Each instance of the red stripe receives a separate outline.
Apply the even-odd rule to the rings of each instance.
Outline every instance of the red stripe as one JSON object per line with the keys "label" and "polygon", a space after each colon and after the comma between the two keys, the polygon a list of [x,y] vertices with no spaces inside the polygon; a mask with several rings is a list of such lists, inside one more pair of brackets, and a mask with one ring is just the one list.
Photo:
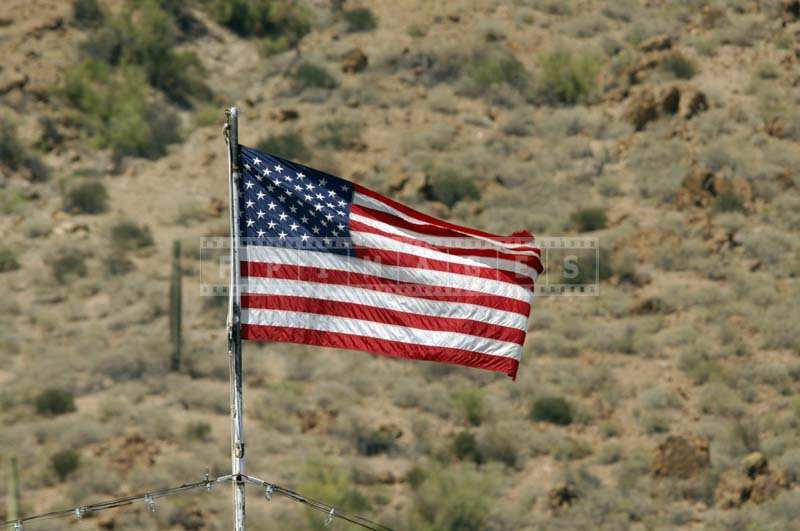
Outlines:
{"label": "red stripe", "polygon": [[[387,205],[398,211],[425,223],[460,233],[488,238],[501,243],[514,244],[519,243],[519,239],[526,239],[532,244],[534,240],[532,234],[525,232],[521,232],[519,236],[511,236],[507,237],[496,235],[473,229],[456,225],[427,215],[410,208],[378,193],[368,189],[354,182],[354,191],[370,197]],[[351,209],[357,207],[364,208],[357,205],[352,205]]]}
{"label": "red stripe", "polygon": [[305,297],[253,294],[243,294],[241,298],[241,308],[251,308],[290,311],[344,317],[418,329],[458,333],[515,343],[523,345],[525,337],[524,331],[508,327],[466,319],[434,316],[391,310],[373,306]]}
{"label": "red stripe", "polygon": [[424,257],[407,253],[354,245],[353,249],[358,258],[375,261],[383,265],[421,269],[444,272],[509,283],[529,288],[533,288],[533,278],[522,275],[518,275],[503,270],[482,266],[472,266]]}
{"label": "red stripe", "polygon": [[241,329],[242,338],[251,340],[287,342],[362,351],[394,357],[441,362],[461,365],[506,373],[513,378],[517,376],[518,360],[506,357],[489,355],[460,349],[444,347],[432,347],[418,344],[380,339],[356,335],[321,331],[300,328],[242,324]]}
{"label": "red stripe", "polygon": [[541,261],[537,256],[512,254],[490,249],[480,249],[451,247],[440,245],[434,245],[417,238],[398,235],[388,232],[358,221],[350,219],[350,227],[352,231],[363,232],[380,235],[394,240],[416,246],[430,249],[447,254],[458,256],[477,256],[501,259],[524,264],[535,269],[539,274],[544,270]]}
{"label": "red stripe", "polygon": [[300,266],[259,262],[241,261],[241,276],[298,280],[318,283],[342,285],[368,289],[385,293],[411,296],[416,298],[465,304],[472,304],[517,313],[527,317],[530,311],[530,304],[521,300],[464,289],[405,282],[359,273],[307,266]]}

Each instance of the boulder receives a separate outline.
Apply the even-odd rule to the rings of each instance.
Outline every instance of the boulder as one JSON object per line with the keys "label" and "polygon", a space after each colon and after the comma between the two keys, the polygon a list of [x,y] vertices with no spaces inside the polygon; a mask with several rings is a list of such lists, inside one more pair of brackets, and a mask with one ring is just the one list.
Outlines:
{"label": "boulder", "polygon": [[742,459],[739,469],[731,469],[723,473],[715,491],[715,498],[718,506],[725,509],[736,508],[748,503],[762,503],[773,498],[781,491],[790,488],[790,482],[786,474],[782,471],[774,471],[770,469],[769,464],[765,456],[759,452],[753,452]]}
{"label": "boulder", "polygon": [[782,0],[782,9],[783,17],[784,21],[789,22],[800,20],[800,0]]}
{"label": "boulder", "polygon": [[361,48],[355,48],[345,55],[342,61],[341,70],[345,73],[357,73],[362,71],[368,66],[368,58]]}
{"label": "boulder", "polygon": [[652,91],[648,88],[644,88],[631,97],[629,104],[625,111],[625,118],[634,126],[637,131],[643,130],[648,123],[657,119],[659,114],[658,107],[658,103]]}
{"label": "boulder", "polygon": [[710,466],[710,454],[709,443],[707,439],[695,436],[669,436],[656,450],[655,456],[652,467],[652,474],[656,477],[691,478]]}

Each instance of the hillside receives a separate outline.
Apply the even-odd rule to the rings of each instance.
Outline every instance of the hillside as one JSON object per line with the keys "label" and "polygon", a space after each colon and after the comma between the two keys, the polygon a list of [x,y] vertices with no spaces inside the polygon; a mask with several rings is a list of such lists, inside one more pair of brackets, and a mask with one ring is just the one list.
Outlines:
{"label": "hillside", "polygon": [[[297,345],[245,343],[247,471],[401,530],[621,529],[795,529],[800,515],[800,281],[800,3],[795,0],[484,0],[367,2],[308,0],[5,0],[0,7],[0,423],[0,471],[12,453],[20,459],[23,513],[41,512],[228,473],[230,446],[224,298],[203,296],[201,286],[218,280],[213,260],[200,249],[204,237],[227,235],[227,158],[221,130],[226,105],[241,106],[240,141],[366,185],[432,215],[500,234],[526,228],[540,236],[591,236],[600,241],[599,296],[542,296],[536,299],[517,381],[482,371]],[[226,491],[162,499],[155,514],[137,506],[30,529],[229,529],[231,499]],[[253,490],[248,503],[249,529],[323,529],[324,516]],[[183,279],[183,357],[180,371],[170,371],[169,293],[174,241],[181,242]]]}

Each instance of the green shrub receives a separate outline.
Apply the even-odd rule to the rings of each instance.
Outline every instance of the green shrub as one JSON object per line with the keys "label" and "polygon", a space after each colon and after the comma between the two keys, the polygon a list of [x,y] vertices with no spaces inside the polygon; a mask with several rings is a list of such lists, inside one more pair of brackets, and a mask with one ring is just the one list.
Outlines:
{"label": "green shrub", "polygon": [[97,214],[103,212],[107,209],[108,195],[107,191],[102,182],[96,181],[86,181],[76,185],[69,189],[64,198],[63,205],[63,209],[67,212],[89,214]]}
{"label": "green shrub", "polygon": [[208,441],[211,433],[211,426],[207,422],[201,421],[191,422],[186,428],[185,433],[186,438],[191,440]]}
{"label": "green shrub", "polygon": [[607,224],[607,217],[604,209],[600,207],[591,207],[578,210],[572,213],[571,218],[572,224],[578,232],[590,232],[606,228]]}
{"label": "green shrub", "polygon": [[500,86],[506,85],[520,92],[525,90],[529,82],[529,76],[522,63],[518,61],[514,55],[502,48],[493,47],[486,50],[482,50],[474,54],[466,66],[464,72],[465,76],[464,91],[470,96],[487,96],[494,95]]}
{"label": "green shrub", "polygon": [[482,422],[486,414],[483,398],[483,393],[477,389],[468,389],[453,394],[454,401],[461,411],[466,422],[470,425],[475,426],[479,426]]}
{"label": "green shrub", "polygon": [[115,224],[111,227],[110,234],[112,246],[117,249],[124,250],[137,250],[153,245],[153,239],[149,227],[145,226],[138,226],[135,222],[128,220],[123,220]]}
{"label": "green shrub", "polygon": [[464,177],[462,172],[455,167],[445,166],[433,166],[428,169],[429,181],[425,191],[428,199],[441,202],[449,207],[453,207],[457,203],[464,200],[478,200],[480,197],[480,193],[473,179],[468,177]]}
{"label": "green shrub", "polygon": [[427,477],[420,487],[415,490],[413,500],[408,516],[408,522],[402,528],[422,531],[475,531],[489,528],[489,522],[493,500],[497,490],[497,486],[495,478],[485,471],[478,472],[471,466],[465,464],[459,467],[437,468],[429,471]]}
{"label": "green shrub", "polygon": [[97,27],[103,20],[104,14],[99,4],[98,0],[73,0],[73,20],[77,26],[86,28],[89,27]]}
{"label": "green shrub", "polygon": [[452,454],[458,459],[463,461],[468,460],[480,465],[484,460],[478,447],[477,439],[473,433],[467,430],[457,433],[452,442]]}
{"label": "green shrub", "polygon": [[17,259],[16,254],[13,249],[7,246],[0,246],[0,272],[6,272],[15,270],[19,269],[19,263]]}
{"label": "green shrub", "polygon": [[90,58],[115,68],[134,67],[141,69],[147,82],[153,87],[162,91],[171,101],[184,106],[190,106],[192,101],[208,98],[211,94],[204,81],[205,72],[197,56],[191,52],[179,52],[175,50],[179,34],[173,14],[163,9],[156,0],[144,0],[132,4],[92,34],[82,47],[84,54]]}
{"label": "green shrub", "polygon": [[105,256],[102,261],[103,267],[107,275],[114,276],[121,276],[127,274],[135,269],[135,265],[127,256],[123,250],[119,249],[114,249]]}
{"label": "green shrub", "polygon": [[306,88],[311,87],[330,89],[335,88],[338,84],[335,78],[329,73],[327,69],[322,66],[307,62],[302,62],[296,69],[293,74],[297,89],[302,90]]}
{"label": "green shrub", "polygon": [[696,68],[693,62],[679,52],[668,55],[661,64],[662,69],[670,73],[674,76],[680,79],[691,79],[696,73]]}
{"label": "green shrub", "polygon": [[74,277],[85,277],[88,271],[85,261],[85,255],[81,250],[70,247],[65,247],[54,250],[47,259],[47,261],[55,278],[60,282],[64,282]]}
{"label": "green shrub", "polygon": [[318,140],[320,145],[342,150],[361,150],[364,146],[361,135],[363,126],[359,121],[342,118],[332,118],[319,125],[318,129]]}
{"label": "green shrub", "polygon": [[307,147],[301,134],[297,132],[290,132],[282,134],[272,135],[256,144],[256,149],[276,155],[280,157],[295,160],[307,160],[311,157],[311,153],[308,147]]}
{"label": "green shrub", "polygon": [[361,32],[373,30],[377,27],[377,19],[369,8],[357,8],[349,10],[343,11],[342,15],[347,24],[349,32]]}
{"label": "green shrub", "polygon": [[51,458],[51,465],[59,480],[63,482],[69,475],[76,471],[80,463],[80,457],[78,453],[72,449],[68,449],[54,454]]}
{"label": "green shrub", "polygon": [[716,197],[713,207],[719,212],[745,212],[745,204],[741,197],[732,193],[723,193]]}
{"label": "green shrub", "polygon": [[569,403],[562,397],[548,396],[537,398],[533,403],[530,415],[533,421],[547,422],[559,425],[569,425],[573,419],[572,409]]}
{"label": "green shrub", "polygon": [[311,11],[300,2],[289,0],[211,0],[210,4],[211,10],[217,21],[241,36],[284,38],[293,46],[305,35],[310,32],[312,19]]}
{"label": "green shrub", "polygon": [[355,442],[358,453],[367,456],[372,456],[384,453],[390,453],[396,449],[396,434],[390,430],[385,430],[373,429],[363,430],[359,427],[355,427]]}
{"label": "green shrub", "polygon": [[100,148],[111,148],[117,160],[125,156],[137,156],[154,159],[164,155],[168,145],[180,140],[180,123],[177,114],[165,105],[152,97],[147,87],[145,74],[140,67],[126,67],[114,72],[105,64],[92,60],[88,60],[66,74],[63,92],[69,103],[79,112],[75,119],[94,137]]}
{"label": "green shrub", "polygon": [[[370,508],[370,501],[354,487],[351,475],[331,463],[313,459],[308,464],[304,474],[304,478],[300,483],[298,490],[313,499],[322,500],[343,512],[352,513],[366,513]],[[320,518],[320,512],[309,509],[307,513],[307,529],[323,531],[327,528],[324,523],[324,518]]]}
{"label": "green shrub", "polygon": [[577,54],[565,49],[558,49],[542,57],[538,83],[537,92],[541,98],[550,103],[573,104],[588,100],[596,89],[596,77],[599,70],[598,60],[591,54]]}
{"label": "green shrub", "polygon": [[0,164],[13,171],[22,170],[26,170],[29,176],[32,181],[45,181],[49,175],[49,168],[36,156],[30,153],[28,149],[20,142],[17,136],[16,129],[11,121],[4,117],[0,117]]}
{"label": "green shrub", "polygon": [[56,388],[48,388],[40,393],[35,399],[34,404],[38,413],[42,415],[54,416],[72,412],[76,410],[73,394],[68,391]]}

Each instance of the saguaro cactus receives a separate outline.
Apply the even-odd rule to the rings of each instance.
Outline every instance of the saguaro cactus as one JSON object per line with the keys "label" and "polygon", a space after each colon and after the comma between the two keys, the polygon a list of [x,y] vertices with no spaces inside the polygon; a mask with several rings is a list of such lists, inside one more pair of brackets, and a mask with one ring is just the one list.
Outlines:
{"label": "saguaro cactus", "polygon": [[180,371],[182,347],[182,270],[180,264],[180,258],[181,250],[180,241],[175,240],[173,244],[173,254],[172,269],[170,289],[170,334],[172,346],[171,359],[170,367],[172,371]]}
{"label": "saguaro cactus", "polygon": [[9,457],[8,464],[8,475],[7,502],[6,520],[12,521],[20,519],[20,493],[19,474],[17,457],[13,455]]}

